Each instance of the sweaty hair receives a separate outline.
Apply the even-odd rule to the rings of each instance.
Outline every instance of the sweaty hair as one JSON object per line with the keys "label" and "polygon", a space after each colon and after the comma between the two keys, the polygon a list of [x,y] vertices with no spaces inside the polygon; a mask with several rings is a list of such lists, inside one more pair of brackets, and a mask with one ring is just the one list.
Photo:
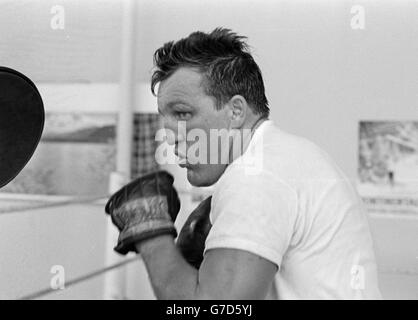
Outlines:
{"label": "sweaty hair", "polygon": [[151,81],[151,90],[154,95],[156,85],[170,77],[175,71],[182,67],[189,67],[198,69],[204,76],[204,86],[206,93],[216,99],[216,106],[218,110],[235,95],[240,95],[244,97],[254,113],[265,116],[269,115],[268,101],[265,95],[265,90],[261,72],[253,58],[245,41],[246,37],[240,36],[228,29],[222,28],[217,28],[210,33],[194,32],[187,37],[180,40],[166,43],[154,53],[154,70]]}

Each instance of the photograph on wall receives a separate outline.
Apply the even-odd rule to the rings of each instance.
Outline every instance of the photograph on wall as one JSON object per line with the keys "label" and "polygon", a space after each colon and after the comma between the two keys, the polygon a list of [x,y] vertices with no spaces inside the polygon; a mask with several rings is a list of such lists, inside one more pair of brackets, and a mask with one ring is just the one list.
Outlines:
{"label": "photograph on wall", "polygon": [[116,114],[80,113],[47,113],[43,135],[37,150],[28,164],[14,181],[1,190],[3,192],[46,195],[84,196],[99,196],[108,194],[109,175],[115,168],[115,136]]}
{"label": "photograph on wall", "polygon": [[418,121],[361,121],[359,125],[358,190],[369,212],[382,213],[396,213],[418,214]]}

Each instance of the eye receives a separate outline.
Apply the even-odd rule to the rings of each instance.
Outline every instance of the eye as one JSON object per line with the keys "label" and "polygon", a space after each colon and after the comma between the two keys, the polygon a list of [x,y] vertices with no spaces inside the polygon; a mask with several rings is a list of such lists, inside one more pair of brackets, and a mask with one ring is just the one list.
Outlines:
{"label": "eye", "polygon": [[191,117],[191,113],[189,112],[175,112],[175,117],[179,120],[187,120]]}

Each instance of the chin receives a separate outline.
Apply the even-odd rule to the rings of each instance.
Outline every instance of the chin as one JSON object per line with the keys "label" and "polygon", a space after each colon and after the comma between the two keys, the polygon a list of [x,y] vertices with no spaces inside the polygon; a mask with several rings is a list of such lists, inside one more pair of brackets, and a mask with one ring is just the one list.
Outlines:
{"label": "chin", "polygon": [[199,174],[193,169],[189,169],[188,167],[187,172],[187,179],[191,185],[195,186],[196,187],[201,187],[208,186],[208,182]]}
{"label": "chin", "polygon": [[187,168],[187,178],[190,184],[196,187],[207,187],[212,185],[217,182],[220,177],[225,169],[225,167],[220,170],[218,170],[222,168],[202,167],[197,166],[192,168]]}

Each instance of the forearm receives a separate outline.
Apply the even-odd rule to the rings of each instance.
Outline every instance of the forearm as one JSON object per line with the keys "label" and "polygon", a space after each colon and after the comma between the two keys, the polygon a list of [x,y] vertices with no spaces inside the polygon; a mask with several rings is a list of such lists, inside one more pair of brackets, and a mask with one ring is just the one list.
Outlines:
{"label": "forearm", "polygon": [[187,263],[178,250],[174,242],[173,236],[159,236],[136,244],[136,247],[144,262],[151,281],[152,286],[157,299],[197,299],[201,298],[201,294],[199,284],[199,277],[198,270]]}

